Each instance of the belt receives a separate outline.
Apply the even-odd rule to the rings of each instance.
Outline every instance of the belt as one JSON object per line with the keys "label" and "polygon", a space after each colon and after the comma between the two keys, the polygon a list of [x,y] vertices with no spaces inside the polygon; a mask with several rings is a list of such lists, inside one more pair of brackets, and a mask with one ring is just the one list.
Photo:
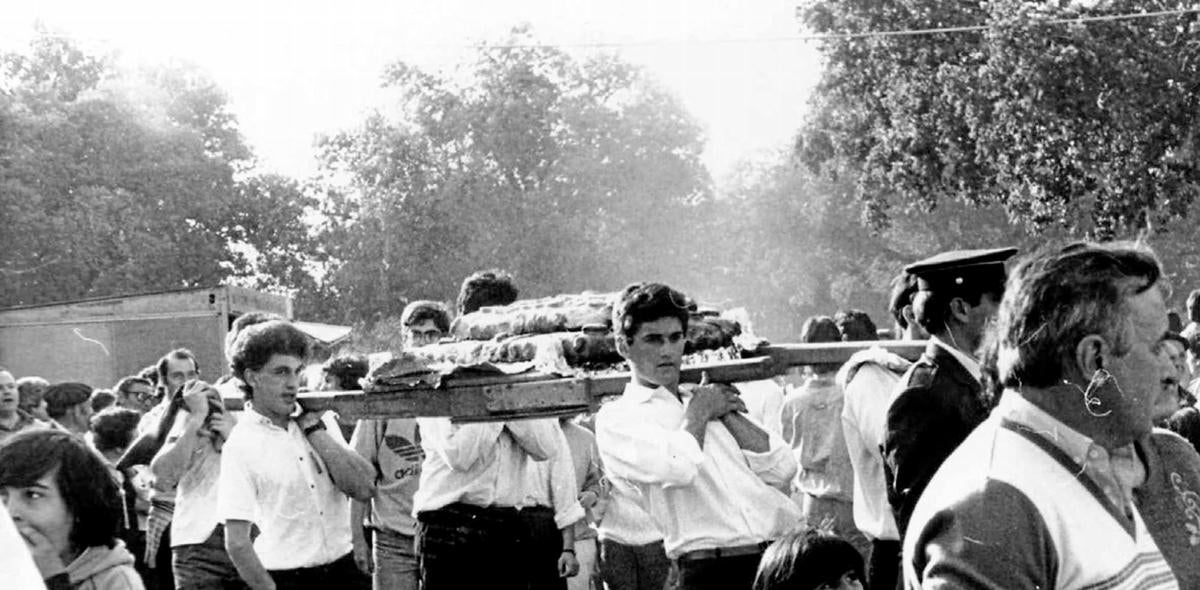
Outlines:
{"label": "belt", "polygon": [[741,545],[730,547],[724,547],[708,549],[700,549],[686,552],[680,555],[677,559],[678,562],[683,563],[701,560],[714,559],[755,555],[763,553],[771,543],[769,540],[755,544]]}

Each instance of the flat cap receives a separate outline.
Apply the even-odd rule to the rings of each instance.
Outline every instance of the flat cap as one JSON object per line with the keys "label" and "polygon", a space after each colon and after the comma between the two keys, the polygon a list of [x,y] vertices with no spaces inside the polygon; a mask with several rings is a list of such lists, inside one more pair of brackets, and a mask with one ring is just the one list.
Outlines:
{"label": "flat cap", "polygon": [[919,291],[933,291],[941,288],[970,289],[1002,285],[1006,279],[1005,262],[1018,252],[1017,248],[959,250],[944,252],[906,266],[904,270],[916,276]]}

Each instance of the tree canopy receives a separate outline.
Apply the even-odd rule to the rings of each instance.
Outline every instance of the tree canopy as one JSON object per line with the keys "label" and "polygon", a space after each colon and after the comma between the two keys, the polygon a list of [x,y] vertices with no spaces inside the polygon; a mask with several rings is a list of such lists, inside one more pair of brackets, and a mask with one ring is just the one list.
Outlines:
{"label": "tree canopy", "polygon": [[813,103],[813,116],[801,133],[796,152],[811,169],[851,180],[874,228],[885,227],[896,210],[930,209],[952,201],[1001,205],[1009,215],[1035,231],[1051,227],[1104,239],[1161,225],[1185,213],[1196,196],[1199,177],[1195,152],[1200,80],[1194,15],[1058,24],[1054,20],[1175,9],[1177,2],[1112,0],[1087,8],[1076,2],[1031,3],[1014,0],[974,3],[933,0],[884,1],[818,0],[804,6],[804,21],[818,33],[849,33],[985,25],[985,30],[906,36],[833,37],[823,43],[826,66]]}
{"label": "tree canopy", "polygon": [[[703,146],[700,128],[674,99],[633,66],[607,55],[578,60],[558,49],[523,43],[481,49],[475,61],[453,73],[433,74],[399,62],[386,69],[384,84],[394,95],[394,102],[370,114],[362,124],[319,141],[324,182],[329,194],[320,238],[331,262],[325,283],[334,300],[346,302],[341,319],[368,319],[376,315],[398,314],[407,299],[419,298],[452,300],[463,277],[481,268],[502,267],[514,273],[524,297],[590,289],[615,289],[632,280],[695,281],[697,253],[694,243],[705,240],[696,217],[699,205],[709,199],[709,180],[699,158]],[[515,30],[514,40],[530,40],[527,30]]]}
{"label": "tree canopy", "polygon": [[114,294],[211,285],[235,278],[260,286],[294,286],[305,277],[294,270],[297,253],[309,249],[307,230],[301,220],[304,210],[315,203],[293,180],[253,173],[254,157],[240,134],[222,91],[197,69],[174,62],[138,71],[117,68],[109,58],[91,55],[60,35],[41,35],[26,52],[0,54],[0,219],[5,229],[0,234],[0,302],[5,305],[28,304]]}

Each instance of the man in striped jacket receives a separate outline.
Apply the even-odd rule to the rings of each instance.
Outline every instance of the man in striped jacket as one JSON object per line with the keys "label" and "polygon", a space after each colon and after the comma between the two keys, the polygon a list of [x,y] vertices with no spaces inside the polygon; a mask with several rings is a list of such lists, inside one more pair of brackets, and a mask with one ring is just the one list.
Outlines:
{"label": "man in striped jacket", "polygon": [[1012,273],[986,346],[996,347],[983,357],[996,359],[995,373],[1005,389],[997,408],[943,463],[916,505],[904,542],[904,572],[907,588],[1200,588],[1200,458],[1181,437],[1151,428],[1154,408],[1174,378],[1160,347],[1167,324],[1160,264],[1151,250],[1132,243],[1080,243],[1044,250],[1020,262]]}

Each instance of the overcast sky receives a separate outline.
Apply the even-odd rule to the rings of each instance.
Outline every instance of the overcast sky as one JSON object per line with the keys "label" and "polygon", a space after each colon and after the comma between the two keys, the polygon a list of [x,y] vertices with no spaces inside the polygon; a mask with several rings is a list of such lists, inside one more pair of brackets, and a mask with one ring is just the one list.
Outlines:
{"label": "overcast sky", "polygon": [[743,3],[715,0],[332,0],[321,3],[280,0],[213,0],[184,3],[156,0],[5,0],[0,8],[0,46],[8,50],[27,42],[38,18],[50,28],[79,38],[90,48],[116,51],[133,62],[152,62],[175,56],[200,65],[226,90],[245,135],[267,167],[301,177],[314,171],[312,135],[353,125],[378,98],[378,84],[383,65],[399,59],[430,69],[445,68],[468,57],[472,44],[502,39],[511,26],[530,23],[543,43],[618,43],[627,45],[611,50],[644,67],[676,94],[706,128],[708,143],[705,159],[716,176],[723,175],[740,159],[786,146],[802,120],[807,95],[820,69],[813,45],[780,39],[800,32],[794,14],[795,0],[756,0]]}

